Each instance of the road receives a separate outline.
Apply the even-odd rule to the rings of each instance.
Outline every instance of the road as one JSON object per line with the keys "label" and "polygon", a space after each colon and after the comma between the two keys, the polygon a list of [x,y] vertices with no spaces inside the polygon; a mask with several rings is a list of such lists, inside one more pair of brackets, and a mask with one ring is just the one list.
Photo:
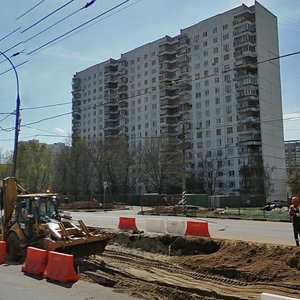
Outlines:
{"label": "road", "polygon": [[131,209],[127,210],[87,212],[72,212],[71,214],[74,219],[82,219],[87,225],[96,226],[104,228],[110,228],[117,229],[120,216],[125,217],[135,217],[138,229],[141,230],[145,230],[145,221],[147,218],[156,219],[164,219],[165,223],[167,219],[186,220],[192,220],[207,221],[211,237],[214,238],[240,240],[258,242],[262,242],[285,245],[294,245],[294,241],[292,231],[292,225],[287,222],[273,222],[261,221],[224,219],[206,218],[192,218],[168,216],[153,216],[136,214],[140,211],[140,207],[134,207]]}
{"label": "road", "polygon": [[0,300],[18,300],[22,299],[41,300],[39,299],[48,300],[63,300],[67,299],[78,300],[128,300],[137,299],[126,295],[113,292],[111,288],[107,288],[100,285],[86,282],[81,280],[75,283],[61,284],[57,282],[52,282],[44,279],[28,276],[21,272],[21,265],[10,265],[4,264],[0,266],[0,288],[1,292],[0,296]]}

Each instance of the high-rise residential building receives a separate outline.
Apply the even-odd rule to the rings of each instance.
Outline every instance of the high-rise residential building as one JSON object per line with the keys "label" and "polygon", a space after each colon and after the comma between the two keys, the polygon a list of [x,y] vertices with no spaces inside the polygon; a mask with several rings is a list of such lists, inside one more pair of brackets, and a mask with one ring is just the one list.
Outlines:
{"label": "high-rise residential building", "polygon": [[290,141],[285,141],[285,147],[286,163],[287,175],[296,167],[300,167],[300,140],[288,140]]}
{"label": "high-rise residential building", "polygon": [[[125,135],[132,143],[142,143],[146,138],[159,137],[178,140],[184,134],[186,172],[197,178],[206,170],[211,169],[209,176],[215,176],[215,194],[238,194],[262,182],[266,172],[271,179],[270,199],[286,199],[286,169],[283,133],[280,73],[279,59],[272,59],[279,56],[277,18],[257,2],[252,6],[242,5],[181,30],[179,35],[173,37],[167,36],[122,54],[120,58],[107,60],[75,74],[73,78],[73,141],[83,139],[90,143],[96,140]],[[260,165],[267,172],[258,171]]]}

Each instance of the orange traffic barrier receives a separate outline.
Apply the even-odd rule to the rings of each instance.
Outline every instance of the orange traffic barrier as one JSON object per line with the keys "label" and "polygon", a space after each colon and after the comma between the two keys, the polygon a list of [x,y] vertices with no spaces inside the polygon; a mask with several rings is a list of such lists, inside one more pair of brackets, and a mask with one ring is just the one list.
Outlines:
{"label": "orange traffic barrier", "polygon": [[22,266],[22,272],[29,273],[34,275],[38,275],[38,276],[43,274],[46,268],[48,251],[43,249],[40,249],[32,247],[28,247],[27,250],[26,258],[24,263]]}
{"label": "orange traffic barrier", "polygon": [[198,236],[205,237],[210,237],[210,235],[208,229],[208,223],[206,222],[188,221],[187,222],[186,235]]}
{"label": "orange traffic barrier", "polygon": [[136,221],[136,219],[135,218],[125,217],[119,217],[119,222],[118,229],[123,230],[137,230]]}
{"label": "orange traffic barrier", "polygon": [[0,241],[0,264],[1,264],[5,263],[7,255],[6,248],[6,242],[4,241]]}
{"label": "orange traffic barrier", "polygon": [[73,255],[66,254],[53,251],[49,251],[48,256],[48,262],[46,268],[44,272],[44,278],[65,283],[78,281],[78,276],[74,269],[74,259]]}

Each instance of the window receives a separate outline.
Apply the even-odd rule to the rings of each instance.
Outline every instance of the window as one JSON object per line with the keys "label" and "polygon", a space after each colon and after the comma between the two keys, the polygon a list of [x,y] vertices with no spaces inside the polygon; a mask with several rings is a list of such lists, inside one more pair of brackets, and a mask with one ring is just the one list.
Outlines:
{"label": "window", "polygon": [[216,129],[216,135],[221,135],[221,129]]}
{"label": "window", "polygon": [[229,54],[225,54],[227,55],[224,55],[224,61],[229,60]]}
{"label": "window", "polygon": [[220,98],[215,98],[215,103],[216,105],[220,104]]}
{"label": "window", "polygon": [[207,67],[208,65],[208,61],[204,61],[204,67]]}
{"label": "window", "polygon": [[230,82],[230,75],[226,75],[225,74],[224,79],[226,82]]}
{"label": "window", "polygon": [[203,32],[203,37],[207,37],[207,32]]}
{"label": "window", "polygon": [[218,53],[218,47],[214,47],[216,48],[213,48],[213,53]]}
{"label": "window", "polygon": [[229,33],[223,35],[223,40],[225,40],[229,39]]}
{"label": "window", "polygon": [[227,130],[227,134],[229,134],[233,133],[233,127],[228,127]]}
{"label": "window", "polygon": [[209,96],[209,90],[205,90],[205,96]]}
{"label": "window", "polygon": [[217,32],[217,27],[214,27],[213,30],[213,34],[216,34]]}
{"label": "window", "polygon": [[208,76],[208,70],[205,70],[204,72],[204,76]]}
{"label": "window", "polygon": [[219,87],[216,87],[215,90],[215,94],[219,94]]}
{"label": "window", "polygon": [[196,98],[200,98],[201,96],[201,92],[197,92],[199,93],[196,93]]}
{"label": "window", "polygon": [[203,56],[207,56],[208,55],[208,51],[206,50],[203,52]]}
{"label": "window", "polygon": [[225,102],[231,102],[231,95],[227,95],[226,97],[225,95]]}
{"label": "window", "polygon": [[209,80],[205,80],[204,83],[205,86],[209,86]]}
{"label": "window", "polygon": [[231,106],[227,106],[226,109],[227,114],[228,113],[232,113],[232,107]]}
{"label": "window", "polygon": [[208,110],[207,109],[205,113],[206,117],[210,117],[210,111]]}
{"label": "window", "polygon": [[219,83],[219,77],[215,77],[215,81],[214,79],[215,83]]}
{"label": "window", "polygon": [[225,91],[228,93],[232,92],[231,91],[231,85],[226,85],[225,87]]}
{"label": "window", "polygon": [[214,44],[218,42],[218,38],[216,36],[214,39],[213,37],[213,42]]}
{"label": "window", "polygon": [[229,44],[225,44],[224,46],[223,44],[223,50],[226,52],[230,51],[229,50]]}
{"label": "window", "polygon": [[200,131],[201,132],[197,132],[197,138],[202,138],[202,132]]}
{"label": "window", "polygon": [[195,52],[197,50],[199,50],[199,45],[195,45],[194,48]]}
{"label": "window", "polygon": [[207,41],[204,41],[203,43],[203,47],[206,47],[207,45]]}
{"label": "window", "polygon": [[228,28],[228,24],[224,24],[223,26],[223,30],[227,30]]}

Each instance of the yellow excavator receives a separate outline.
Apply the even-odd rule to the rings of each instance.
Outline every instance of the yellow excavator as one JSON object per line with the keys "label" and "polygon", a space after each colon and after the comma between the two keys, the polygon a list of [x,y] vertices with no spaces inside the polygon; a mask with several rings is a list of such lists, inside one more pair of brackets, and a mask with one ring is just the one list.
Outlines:
{"label": "yellow excavator", "polygon": [[94,228],[86,226],[82,220],[75,221],[69,216],[64,214],[59,211],[59,201],[58,194],[54,193],[41,193],[33,194],[29,193],[19,185],[14,177],[7,177],[2,182],[0,193],[1,223],[1,239],[6,242],[7,251],[9,260],[14,261],[22,261],[26,255],[26,248],[30,246],[48,250],[73,254],[76,257],[80,257],[93,254],[101,254],[110,240],[116,236],[116,233],[108,230]]}

